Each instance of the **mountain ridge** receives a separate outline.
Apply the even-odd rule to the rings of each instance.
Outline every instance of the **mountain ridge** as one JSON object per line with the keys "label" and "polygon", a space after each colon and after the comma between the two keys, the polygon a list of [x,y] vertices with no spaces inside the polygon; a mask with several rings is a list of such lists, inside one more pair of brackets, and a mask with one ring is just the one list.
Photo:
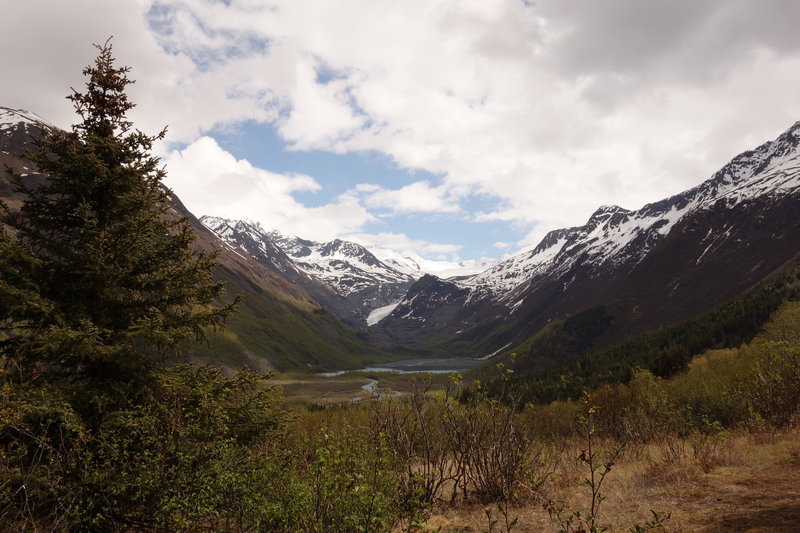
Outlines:
{"label": "mountain ridge", "polygon": [[[484,355],[534,333],[550,321],[596,305],[608,305],[617,318],[616,336],[658,326],[685,317],[687,312],[700,312],[723,299],[735,296],[766,277],[797,262],[800,238],[798,197],[800,193],[800,121],[776,138],[737,156],[697,187],[631,211],[612,204],[598,208],[583,226],[551,230],[533,250],[516,255],[479,274],[460,279],[440,280],[439,289],[431,292],[432,282],[413,285],[405,299],[377,325],[397,341],[410,334],[421,346],[437,346],[441,349],[470,349],[474,355]],[[663,311],[654,311],[647,297],[670,302]],[[449,319],[443,321],[436,306],[418,304],[425,299],[437,301]],[[707,301],[699,303],[691,295],[692,290]],[[705,284],[697,272],[703,272],[711,281]],[[758,228],[749,223],[751,219],[759,221]]]}
{"label": "mountain ridge", "polygon": [[[764,280],[800,264],[800,122],[796,122],[775,139],[740,154],[699,185],[633,211],[614,205],[600,206],[583,225],[550,231],[536,246],[475,273],[447,278],[422,273],[423,265],[412,257],[385,250],[381,252],[339,238],[322,243],[266,230],[256,223],[203,216],[204,226],[175,198],[176,214],[190,217],[200,245],[219,250],[223,259],[222,277],[255,297],[248,304],[248,323],[237,326],[251,348],[234,338],[224,349],[239,351],[232,361],[265,361],[280,368],[332,368],[357,365],[367,357],[380,357],[374,346],[406,353],[488,356],[525,341],[553,320],[563,319],[589,309],[603,307],[612,325],[596,341],[602,344],[686,318],[740,294]],[[0,108],[0,161],[32,180],[44,179],[19,156],[35,127],[52,127],[30,112]],[[13,208],[20,202],[5,180],[0,180],[0,197]]]}
{"label": "mountain ridge", "polygon": [[358,327],[365,327],[370,313],[374,310],[399,301],[414,280],[410,275],[403,273],[380,261],[368,250],[359,244],[338,239],[322,243],[283,234],[273,230],[267,231],[258,222],[228,219],[220,217],[202,216],[201,222],[228,244],[240,247],[248,254],[264,265],[282,272],[293,282],[304,287],[325,307],[344,320]]}

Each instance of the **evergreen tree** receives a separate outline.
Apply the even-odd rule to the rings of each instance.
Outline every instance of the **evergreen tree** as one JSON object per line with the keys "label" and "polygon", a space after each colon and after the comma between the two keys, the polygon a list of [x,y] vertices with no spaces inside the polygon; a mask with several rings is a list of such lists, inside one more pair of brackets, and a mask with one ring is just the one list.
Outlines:
{"label": "evergreen tree", "polygon": [[187,219],[177,215],[170,205],[170,191],[161,183],[166,173],[158,158],[149,153],[154,142],[164,137],[165,130],[151,137],[134,128],[125,115],[134,106],[126,95],[129,67],[115,67],[110,41],[100,46],[95,63],[82,71],[88,78],[85,92],[73,91],[69,97],[81,121],[69,131],[43,128],[41,139],[34,139],[28,157],[48,179],[42,184],[31,185],[20,175],[12,175],[12,182],[26,200],[18,214],[4,208],[2,219],[15,235],[16,240],[3,233],[0,240],[4,252],[0,261],[0,312],[5,334],[0,343],[0,355],[27,370],[92,393],[95,414],[121,402],[146,379],[154,361],[170,351],[175,352],[183,341],[203,338],[207,328],[219,326],[236,304],[217,305],[224,287],[211,281],[216,256],[192,249],[194,235]]}

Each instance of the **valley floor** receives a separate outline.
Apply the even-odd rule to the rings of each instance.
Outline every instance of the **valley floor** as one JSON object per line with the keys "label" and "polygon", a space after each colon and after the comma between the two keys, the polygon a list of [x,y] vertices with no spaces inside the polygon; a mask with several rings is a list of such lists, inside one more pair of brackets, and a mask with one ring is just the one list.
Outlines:
{"label": "valley floor", "polygon": [[[602,491],[607,497],[599,513],[599,523],[613,531],[627,531],[632,525],[652,518],[650,510],[672,514],[660,531],[679,532],[800,532],[800,431],[796,428],[775,434],[736,434],[696,456],[672,458],[669,443],[629,449],[609,474]],[[590,494],[583,482],[586,469],[573,460],[562,459],[549,483],[549,497],[567,509],[588,509]],[[450,509],[432,516],[425,525],[432,531],[439,527],[448,532],[483,532],[489,530],[484,506]],[[509,519],[519,518],[513,533],[558,531],[539,500],[509,509]],[[492,517],[500,520],[493,531],[505,532],[502,516],[495,509]],[[575,457],[581,451],[574,449],[563,452],[562,458]]]}
{"label": "valley floor", "polygon": [[311,374],[279,374],[270,380],[271,385],[281,386],[287,405],[291,406],[318,405],[316,406],[349,404],[374,399],[373,389],[402,395],[413,391],[415,382],[423,381],[430,383],[434,390],[443,387],[449,379],[450,374],[402,373],[378,372],[350,372],[337,376],[323,376]]}

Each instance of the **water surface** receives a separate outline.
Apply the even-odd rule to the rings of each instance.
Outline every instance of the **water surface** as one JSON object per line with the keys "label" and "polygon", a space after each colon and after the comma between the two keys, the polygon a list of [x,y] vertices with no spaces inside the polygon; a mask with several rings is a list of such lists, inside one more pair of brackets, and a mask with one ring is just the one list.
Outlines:
{"label": "water surface", "polygon": [[[464,357],[454,357],[450,358],[407,359],[384,363],[379,366],[369,366],[357,371],[366,372],[422,373],[456,373],[465,371],[481,363],[481,360]],[[321,373],[320,375],[327,376],[337,376],[354,370]]]}

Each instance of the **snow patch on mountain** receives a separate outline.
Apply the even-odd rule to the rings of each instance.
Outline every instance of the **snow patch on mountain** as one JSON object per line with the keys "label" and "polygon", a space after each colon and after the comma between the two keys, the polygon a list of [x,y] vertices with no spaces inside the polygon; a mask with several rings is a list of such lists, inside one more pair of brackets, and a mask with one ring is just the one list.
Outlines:
{"label": "snow patch on mountain", "polygon": [[377,308],[372,311],[369,315],[366,321],[368,326],[372,326],[376,324],[381,320],[390,314],[397,307],[401,300],[399,300],[388,305]]}
{"label": "snow patch on mountain", "polygon": [[20,123],[24,123],[27,131],[30,126],[38,128],[43,125],[49,128],[54,129],[53,125],[41,117],[29,111],[22,109],[14,109],[0,106],[0,131],[7,130],[16,129]]}
{"label": "snow patch on mountain", "polygon": [[383,262],[402,272],[407,274],[417,280],[425,274],[431,274],[443,279],[475,275],[486,270],[498,262],[498,259],[484,258],[456,261],[426,259],[414,253],[401,253],[387,248],[369,245],[364,246]]}
{"label": "snow patch on mountain", "polygon": [[[259,223],[247,220],[232,220],[219,217],[203,216],[200,221],[225,241],[243,246],[251,253],[256,253],[268,258],[284,254],[289,261],[271,261],[278,270],[285,270],[289,266],[324,282],[334,292],[344,297],[369,292],[373,295],[364,303],[368,308],[365,313],[373,309],[374,305],[385,305],[385,301],[395,292],[402,290],[413,282],[412,277],[382,262],[364,247],[356,243],[337,239],[327,242],[315,242],[292,235],[286,235],[276,231],[266,231]],[[399,295],[389,300],[394,301]]]}
{"label": "snow patch on mountain", "polygon": [[200,219],[201,223],[217,235],[221,240],[232,248],[239,248],[245,251],[262,262],[266,262],[279,272],[286,274],[291,270],[295,273],[303,272],[288,260],[279,248],[265,236],[265,232],[262,226],[257,222],[249,220],[233,220],[220,217],[202,216]]}
{"label": "snow patch on mountain", "polygon": [[505,293],[528,280],[534,275],[543,272],[568,241],[575,228],[563,230],[557,230],[549,233],[536,248],[530,251],[515,255],[474,276],[455,282],[460,286],[472,289],[468,300]]}

